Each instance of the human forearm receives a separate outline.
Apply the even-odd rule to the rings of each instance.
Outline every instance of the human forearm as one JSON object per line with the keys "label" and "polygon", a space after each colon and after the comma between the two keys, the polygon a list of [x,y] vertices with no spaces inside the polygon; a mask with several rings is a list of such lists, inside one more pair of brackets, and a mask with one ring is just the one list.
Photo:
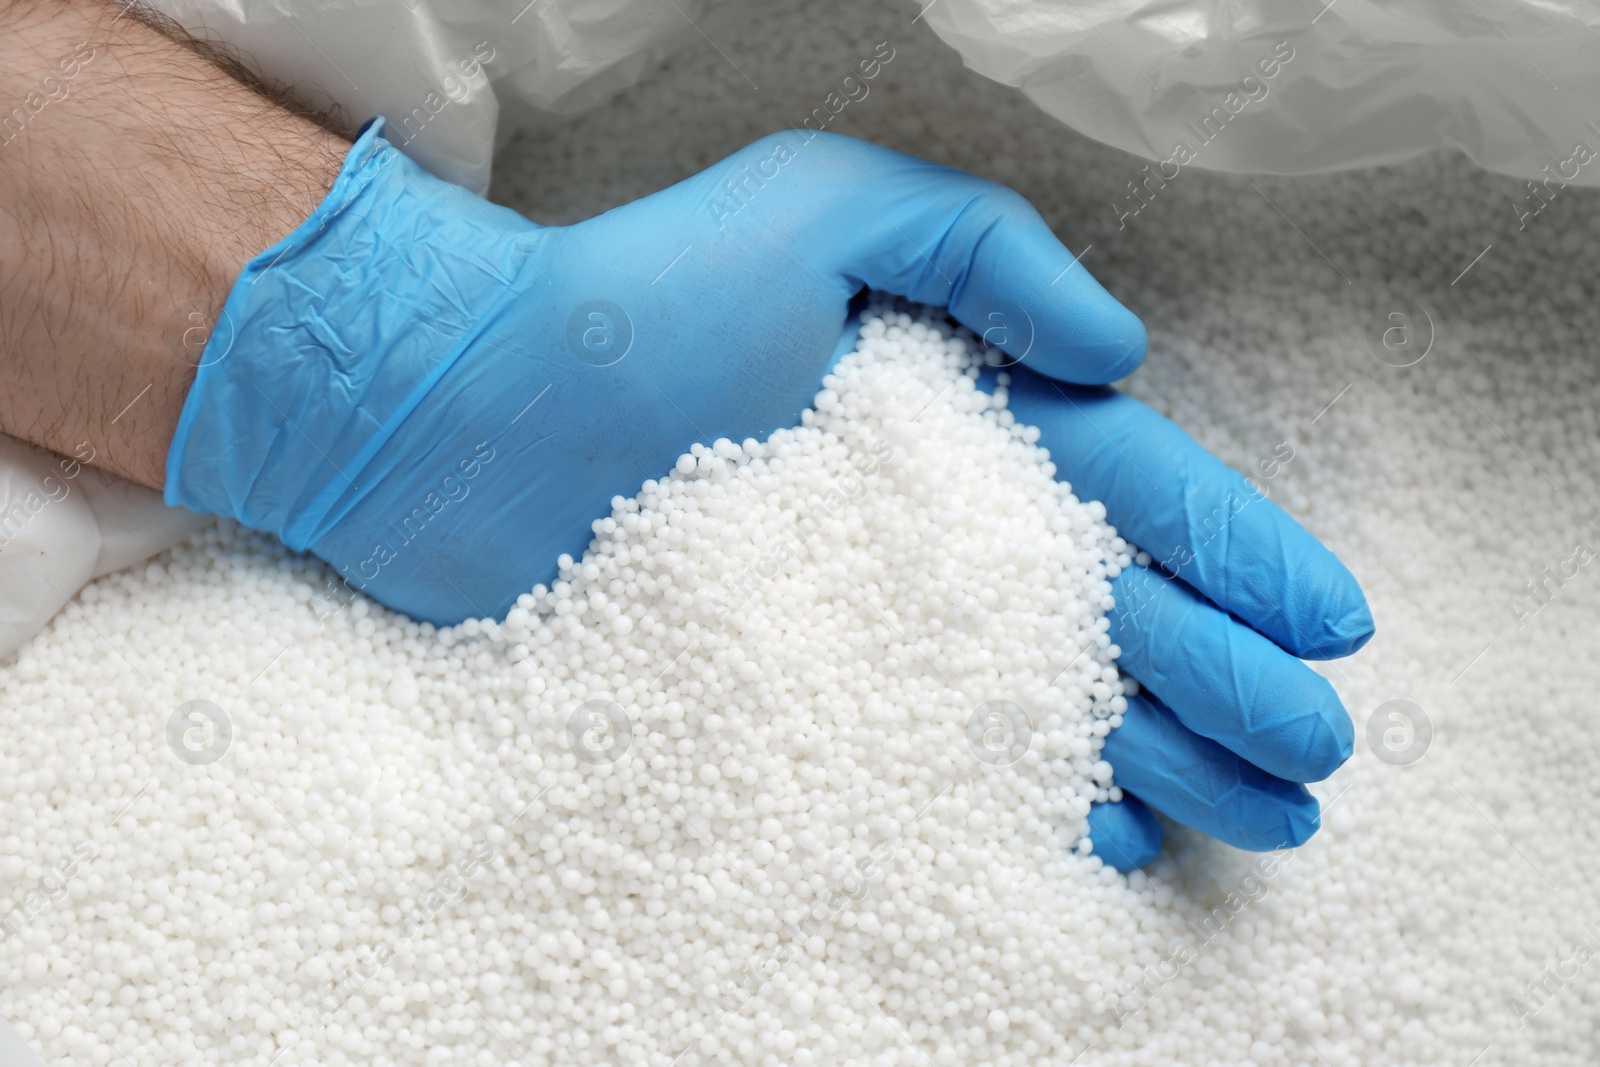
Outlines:
{"label": "human forearm", "polygon": [[63,453],[94,456],[94,464],[147,486],[162,487],[167,448],[203,346],[235,278],[249,259],[291,232],[331,187],[348,143],[312,119],[289,112],[195,53],[103,0],[0,1],[0,375],[0,430]]}

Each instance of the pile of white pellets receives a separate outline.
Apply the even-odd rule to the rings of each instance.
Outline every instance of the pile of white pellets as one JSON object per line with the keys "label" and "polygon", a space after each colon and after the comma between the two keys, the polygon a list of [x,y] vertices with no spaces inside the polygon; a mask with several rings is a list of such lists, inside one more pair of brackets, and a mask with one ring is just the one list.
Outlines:
{"label": "pile of white pellets", "polygon": [[[1216,177],[1190,168],[1120,223],[1142,163],[1066,132],[1011,91],[972,75],[903,8],[826,0],[701,25],[716,44],[681,53],[636,93],[506,150],[496,195],[544,222],[577,220],[692,174],[758,136],[799,123],[880,40],[897,58],[830,126],[1016,186],[1152,332],[1152,359],[1128,386],[1241,471],[1290,453],[1267,489],[1347,562],[1370,595],[1379,636],[1356,657],[1322,667],[1357,719],[1357,755],[1318,792],[1327,813],[1317,838],[1291,855],[1248,857],[1173,827],[1161,861],[1128,878],[1075,853],[1082,800],[1110,791],[1094,752],[1118,700],[1109,649],[1090,639],[1103,688],[1051,642],[1093,632],[1095,566],[1074,577],[1071,552],[1118,565],[1115,535],[1044,479],[1040,458],[928,337],[847,365],[810,425],[757,451],[723,445],[614,511],[592,558],[488,632],[436,635],[327,592],[325,570],[233,528],[88,588],[0,677],[0,893],[11,901],[0,947],[0,1007],[51,1064],[657,1064],[1052,1064],[1589,1066],[1600,1059],[1600,716],[1598,440],[1600,196],[1567,188],[1519,230],[1523,185],[1442,156],[1379,171],[1301,179]],[[705,510],[760,477],[789,487],[732,512]],[[1416,348],[1384,348],[1393,312],[1406,316]],[[1018,755],[1016,707],[1032,715],[1026,755]]]}
{"label": "pile of white pellets", "polygon": [[[440,633],[316,584],[318,568],[228,524],[173,557],[101,583],[6,675],[8,716],[8,792],[33,814],[4,844],[8,875],[46,875],[2,951],[10,1015],[52,1063],[102,1064],[111,1050],[138,1062],[427,1063],[820,1063],[896,1051],[910,1034],[961,1063],[1071,1061],[1117,970],[1080,939],[1080,923],[1125,912],[1132,890],[1085,852],[1089,804],[1118,797],[1099,749],[1126,706],[1108,631],[1109,582],[1131,559],[1098,503],[1080,503],[1004,400],[976,388],[978,348],[939,319],[878,307],[866,313],[859,348],[836,366],[801,426],[759,442],[701,444],[596,525],[590,552],[520,599],[503,622],[474,620]],[[163,603],[158,624],[129,625],[146,603]],[[1159,926],[1138,935],[1148,951],[1162,947]]]}

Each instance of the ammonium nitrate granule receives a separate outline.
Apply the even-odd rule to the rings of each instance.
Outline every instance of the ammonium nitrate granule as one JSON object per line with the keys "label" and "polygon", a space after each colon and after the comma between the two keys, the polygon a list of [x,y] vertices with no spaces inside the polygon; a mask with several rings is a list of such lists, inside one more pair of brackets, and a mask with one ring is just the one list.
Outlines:
{"label": "ammonium nitrate granule", "polygon": [[[598,523],[590,552],[520,600],[502,624],[474,621],[444,633],[320,591],[321,570],[229,525],[160,563],[101,582],[4,676],[8,746],[0,790],[33,818],[0,841],[7,878],[39,882],[0,949],[1,1013],[22,1023],[49,1063],[572,1064],[1070,1063],[1112,1017],[1106,993],[1126,965],[1162,954],[1171,922],[1132,926],[1129,901],[1171,892],[1124,882],[1091,855],[1084,822],[1091,801],[1117,795],[1098,750],[1126,704],[1108,631],[1109,579],[1131,560],[1099,504],[1079,502],[999,396],[976,389],[975,347],[940,321],[881,308],[867,315],[859,350],[839,363],[801,426],[759,442],[698,447]],[[131,604],[160,602],[159,624],[130,627]]]}

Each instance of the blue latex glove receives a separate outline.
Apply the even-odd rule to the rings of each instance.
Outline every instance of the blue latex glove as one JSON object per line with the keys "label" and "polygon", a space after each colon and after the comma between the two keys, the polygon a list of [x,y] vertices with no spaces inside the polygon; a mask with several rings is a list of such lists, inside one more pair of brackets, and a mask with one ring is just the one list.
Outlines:
{"label": "blue latex glove", "polygon": [[1062,478],[1083,498],[1101,500],[1119,533],[1152,554],[1154,567],[1134,566],[1113,579],[1110,639],[1122,649],[1118,667],[1142,685],[1102,750],[1127,798],[1093,807],[1089,819],[1096,854],[1121,871],[1144,865],[1160,851],[1161,829],[1145,806],[1238,847],[1261,852],[1300,845],[1319,828],[1319,805],[1302,783],[1323,780],[1352,754],[1352,723],[1330,684],[1300,660],[1346,656],[1366,644],[1375,628],[1360,586],[1332,553],[1246,480],[1213,457],[1170,421],[1116,390],[1075,387],[1026,370],[1012,367],[1008,405],[1020,421],[1037,425]]}
{"label": "blue latex glove", "polygon": [[[846,138],[791,132],[764,139],[681,184],[573,227],[543,228],[426,174],[383,140],[381,119],[363,130],[328,198],[298,230],[245,267],[207,348],[168,456],[167,503],[231,517],[329,561],[351,584],[401,612],[437,623],[504,614],[519,594],[553,576],[557,554],[581,552],[610,499],[662,474],[690,442],[758,437],[797,421],[833,360],[851,345],[839,340],[850,298],[865,285],[943,307],[1002,347],[1026,347],[1028,367],[1062,380],[1094,385],[1126,376],[1142,359],[1146,339],[1140,322],[1104,292],[1017,194],[970,176]],[[1091,816],[1097,841],[1141,863],[1157,845],[1148,815],[1128,800]],[[1181,501],[1110,484],[1102,491],[1074,476],[1083,494],[1106,499],[1114,520],[1136,540]],[[1237,821],[1211,830],[1239,844],[1257,840],[1233,831],[1303,811],[1305,797],[1263,789],[1237,803]],[[1114,737],[1126,758],[1178,776],[1170,795],[1197,791],[1194,767],[1179,767],[1136,739],[1153,735],[1133,710]],[[1036,416],[1058,458],[1101,443],[1071,443],[1069,410],[1049,397]],[[1119,780],[1176,818],[1209,828],[1132,769],[1118,765]],[[1240,763],[1215,744],[1196,759],[1207,783]],[[1194,587],[1230,607],[1225,574]],[[1200,745],[1205,729],[1188,719],[1171,727],[1186,744]],[[1188,442],[1160,462],[1184,464],[1208,459]],[[1177,650],[1187,633],[1152,647]]]}
{"label": "blue latex glove", "polygon": [[364,128],[327,199],[296,232],[248,264],[232,290],[184,407],[167,462],[166,502],[235,519],[330,561],[354,586],[407,615],[437,623],[504,615],[518,595],[552,578],[560,553],[580,554],[612,498],[663,474],[692,442],[758,437],[798,422],[840,349],[849,300],[865,286],[940,305],[981,331],[1021,303],[1032,306],[1035,365],[1080,383],[1106,383],[1132,372],[1145,354],[1144,327],[1082,269],[1020,195],[984,180],[845,137],[794,131],[770,136],[678,185],[571,227],[542,227],[427,174],[383,140],[381,118]]}

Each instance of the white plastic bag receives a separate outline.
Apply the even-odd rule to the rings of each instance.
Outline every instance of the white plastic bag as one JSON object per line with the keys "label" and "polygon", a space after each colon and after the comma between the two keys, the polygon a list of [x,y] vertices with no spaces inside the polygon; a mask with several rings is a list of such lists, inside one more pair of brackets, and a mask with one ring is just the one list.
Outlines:
{"label": "white plastic bag", "polygon": [[388,117],[388,137],[430,172],[481,193],[487,189],[495,138],[512,132],[502,121],[505,106],[517,115],[569,114],[586,109],[640,80],[659,57],[700,36],[693,25],[726,0],[395,0],[156,0],[155,5],[192,33],[225,43],[271,82],[291,86],[312,106],[339,105],[357,124],[379,113]]}
{"label": "white plastic bag", "polygon": [[1433,148],[1455,147],[1486,168],[1534,180],[1600,185],[1600,60],[1600,5],[1578,0],[1118,0],[935,0],[923,16],[937,33],[960,52],[970,69],[1020,89],[1054,117],[1088,136],[1162,164],[1169,178],[1185,165],[1173,155],[1192,154],[1192,166],[1221,171],[1302,174],[1398,162]]}
{"label": "white plastic bag", "polygon": [[[1063,123],[1096,139],[1172,167],[1175,146],[1186,141],[1197,167],[1227,171],[1302,174],[1400,161],[1436,147],[1457,147],[1486,168],[1533,179],[1600,185],[1600,167],[1576,160],[1574,145],[1600,149],[1600,4],[1578,0],[1043,0],[901,0],[924,10],[921,17],[979,73],[1018,88]],[[520,116],[575,113],[640,80],[659,56],[700,37],[694,27],[725,0],[158,0],[180,23],[241,48],[268,77],[341,105],[358,121],[382,112],[410,155],[435,173],[483,192],[496,132],[507,108]],[[1261,64],[1287,54],[1273,78],[1262,77]],[[449,121],[430,121],[445,108]]]}
{"label": "white plastic bag", "polygon": [[16,1032],[5,1020],[0,1019],[0,1067],[40,1067],[39,1061],[31,1050]]}
{"label": "white plastic bag", "polygon": [[173,545],[213,519],[183,509],[166,507],[158,493],[88,467],[93,452],[85,451],[79,456],[59,456],[0,434],[0,658],[8,656],[45,624],[85,582],[145,559]]}

